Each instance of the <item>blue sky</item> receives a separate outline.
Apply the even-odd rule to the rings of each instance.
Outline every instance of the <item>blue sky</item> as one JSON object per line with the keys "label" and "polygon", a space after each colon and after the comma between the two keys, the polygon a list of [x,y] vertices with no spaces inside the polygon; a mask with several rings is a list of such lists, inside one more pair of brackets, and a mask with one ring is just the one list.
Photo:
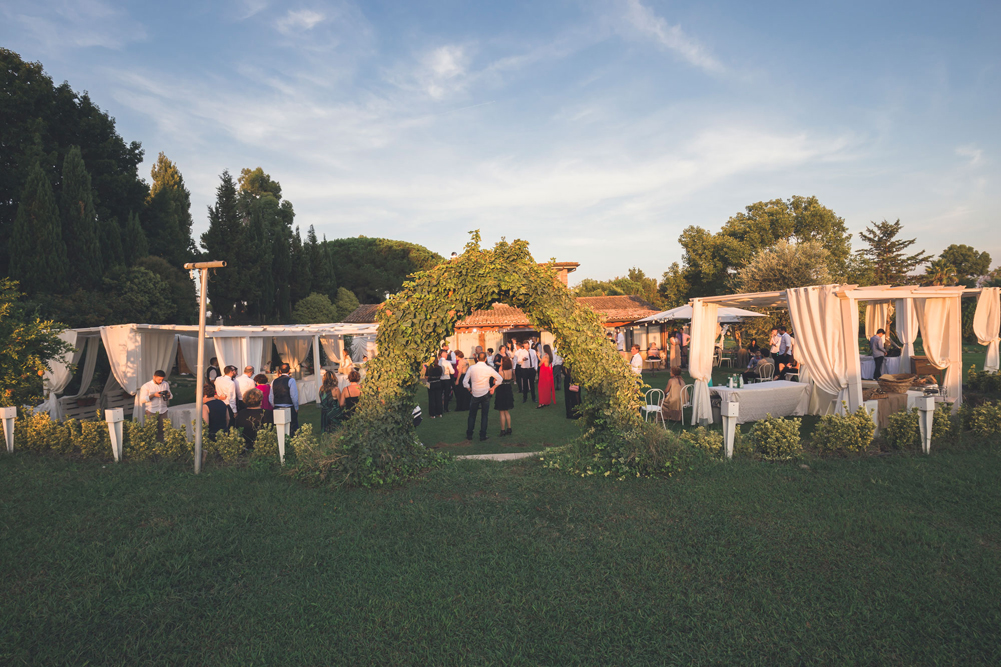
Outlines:
{"label": "blue sky", "polygon": [[57,82],[67,80],[116,118],[123,137],[143,142],[148,165],[161,150],[179,165],[192,195],[196,233],[202,233],[221,170],[261,166],[280,182],[302,225],[330,238],[363,234],[415,241],[446,255],[461,248],[474,228],[490,243],[502,237],[528,239],[536,258],[582,262],[576,277],[610,278],[636,266],[657,277],[682,254],[676,238],[691,223],[714,230],[752,201],[814,194],[858,232],[871,220],[901,218],[906,235],[934,254],[950,243],[968,243],[988,252],[1001,264],[1001,211],[999,118],[1001,109],[1001,2],[899,3],[706,2],[686,3],[645,0],[514,2],[277,2],[246,0],[216,3],[0,0],[0,44],[42,64]]}

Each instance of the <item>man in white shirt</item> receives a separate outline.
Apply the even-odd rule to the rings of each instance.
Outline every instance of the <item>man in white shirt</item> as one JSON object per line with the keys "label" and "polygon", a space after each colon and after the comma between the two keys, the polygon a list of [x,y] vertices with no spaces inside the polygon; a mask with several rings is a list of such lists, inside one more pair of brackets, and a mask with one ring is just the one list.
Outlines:
{"label": "man in white shirt", "polygon": [[561,386],[563,371],[563,359],[554,345],[552,348],[553,354],[553,358],[551,361],[553,369],[554,381],[554,387],[557,391],[561,390]]}
{"label": "man in white shirt", "polygon": [[446,342],[439,354],[439,364],[442,369],[442,377],[441,377],[443,392],[443,412],[449,412],[449,404],[452,397],[452,389],[453,385],[452,378],[454,374],[454,357],[450,359],[450,353]]}
{"label": "man in white shirt", "polygon": [[237,401],[239,397],[238,390],[234,379],[237,373],[236,366],[226,366],[223,370],[223,374],[215,379],[216,397],[227,403],[234,416],[237,411]]}
{"label": "man in white shirt", "polygon": [[168,408],[168,402],[172,397],[169,385],[165,380],[165,373],[161,369],[154,372],[153,379],[142,386],[139,393],[139,401],[146,414],[147,418],[156,418],[158,423],[157,434],[157,440],[163,442],[163,420]]}
{"label": "man in white shirt", "polygon": [[533,403],[537,402],[536,397],[535,378],[539,363],[537,354],[530,346],[530,341],[526,340],[519,349],[514,352],[514,361],[516,365],[516,374],[519,386],[523,395],[523,403],[527,402],[529,391],[531,394]]}
{"label": "man in white shirt", "polygon": [[631,349],[632,357],[631,355],[630,366],[633,373],[642,378],[643,360],[640,354],[640,349],[638,345],[633,345]]}
{"label": "man in white shirt", "polygon": [[791,359],[792,345],[792,340],[785,326],[779,327],[779,340],[778,353],[775,360],[778,364],[777,370],[782,371],[784,367],[788,364]]}
{"label": "man in white shirt", "polygon": [[[466,440],[472,440],[478,409],[481,413],[480,441],[488,440],[487,431],[488,419],[490,404],[489,400],[496,386],[503,382],[502,376],[486,364],[486,355],[480,351],[476,358],[476,363],[467,370],[463,382],[464,387],[470,392],[471,396],[467,424]],[[494,386],[490,384],[491,377],[494,381]]]}
{"label": "man in white shirt", "polygon": [[243,396],[252,389],[256,388],[256,384],[253,379],[255,370],[253,366],[248,366],[244,367],[244,372],[236,380],[236,386],[239,394],[238,401],[238,408],[243,410]]}
{"label": "man in white shirt", "polygon": [[779,349],[780,339],[779,333],[777,328],[771,329],[769,343],[771,356],[774,358],[778,353]]}
{"label": "man in white shirt", "polygon": [[619,353],[624,359],[626,355],[625,340],[625,336],[624,331],[620,330],[617,334],[616,339],[616,348]]}

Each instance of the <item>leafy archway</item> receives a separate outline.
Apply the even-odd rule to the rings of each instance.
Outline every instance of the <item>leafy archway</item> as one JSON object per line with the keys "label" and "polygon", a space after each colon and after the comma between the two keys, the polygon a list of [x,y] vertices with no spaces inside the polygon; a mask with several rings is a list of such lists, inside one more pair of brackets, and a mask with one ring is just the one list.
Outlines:
{"label": "leafy archway", "polygon": [[369,362],[361,398],[354,416],[339,435],[339,464],[350,483],[368,485],[397,480],[427,466],[434,456],[416,439],[412,416],[422,363],[432,359],[443,339],[453,334],[456,322],[473,310],[486,308],[498,301],[523,309],[536,329],[551,331],[556,345],[583,390],[581,417],[582,436],[565,449],[563,467],[576,471],[623,474],[665,465],[663,451],[664,432],[644,423],[637,410],[643,398],[635,375],[606,339],[604,328],[595,312],[578,304],[568,289],[560,283],[552,266],[536,264],[525,241],[499,242],[491,251],[479,248],[479,233],[475,231],[462,256],[413,275],[398,294],[391,296],[378,311],[378,356]]}

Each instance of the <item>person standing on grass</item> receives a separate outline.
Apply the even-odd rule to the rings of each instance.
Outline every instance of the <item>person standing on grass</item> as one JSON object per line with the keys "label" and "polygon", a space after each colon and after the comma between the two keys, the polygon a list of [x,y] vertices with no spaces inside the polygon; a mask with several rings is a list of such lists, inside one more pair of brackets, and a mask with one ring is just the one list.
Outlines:
{"label": "person standing on grass", "polygon": [[[203,421],[207,426],[209,431],[208,435],[210,439],[214,439],[218,432],[228,430],[230,421],[230,416],[228,405],[216,395],[216,389],[214,385],[210,384],[206,384],[203,388],[203,398],[202,417]],[[202,451],[204,456],[205,450]]]}
{"label": "person standing on grass", "polygon": [[529,392],[530,392],[534,403],[536,399],[535,377],[538,366],[538,357],[534,350],[531,349],[530,341],[526,340],[522,345],[515,353],[515,360],[517,364],[517,371],[518,379],[521,391],[523,395],[523,403],[527,402]]}
{"label": "person standing on grass", "polygon": [[429,406],[429,415],[431,419],[436,419],[442,416],[443,412],[443,397],[442,380],[443,370],[440,364],[440,358],[435,358],[427,368],[426,373],[426,378],[428,382]]}
{"label": "person standing on grass", "polygon": [[468,411],[469,407],[469,393],[466,389],[463,383],[464,377],[469,368],[469,364],[466,360],[463,351],[456,351],[456,362],[455,377],[453,383],[453,389],[456,399],[456,408],[458,412]]}
{"label": "person standing on grass", "polygon": [[157,422],[157,440],[162,443],[164,439],[163,430],[163,421],[168,409],[168,404],[172,396],[169,385],[165,378],[165,372],[161,370],[154,371],[153,379],[142,386],[139,395],[139,401],[145,412],[147,418],[155,418]]}
{"label": "person standing on grass", "polygon": [[243,374],[236,378],[236,386],[238,393],[237,405],[240,410],[244,407],[244,403],[243,398],[246,393],[252,389],[256,388],[256,383],[254,379],[254,367],[249,365],[244,368]]}
{"label": "person standing on grass", "polygon": [[271,391],[271,387],[265,374],[261,373],[254,377],[254,381],[256,384],[255,388],[262,392],[262,400],[261,407],[265,410],[272,410],[273,406],[270,399]]}
{"label": "person standing on grass", "polygon": [[779,329],[779,349],[775,359],[777,366],[777,371],[781,373],[791,359],[792,343],[791,338],[786,327],[782,325]]}
{"label": "person standing on grass", "polygon": [[329,371],[324,371],[322,385],[319,394],[321,400],[320,404],[321,416],[321,432],[327,433],[335,431],[344,417],[340,404],[340,393],[336,377]]}
{"label": "person standing on grass", "polygon": [[665,388],[665,397],[662,404],[665,418],[670,421],[680,422],[683,421],[683,397],[685,384],[682,378],[682,369],[679,367],[672,367],[670,371],[671,376]]}
{"label": "person standing on grass", "polygon": [[273,411],[262,409],[263,393],[255,387],[242,394],[245,407],[240,410],[233,423],[233,427],[242,429],[242,433],[245,441],[245,448],[249,451],[253,449],[258,432],[263,424],[274,424]]}
{"label": "person standing on grass", "polygon": [[513,389],[514,379],[513,365],[510,357],[505,356],[501,359],[499,373],[502,379],[501,383],[494,388],[495,408],[499,413],[501,429],[500,437],[512,434],[510,411],[514,408],[514,393]]}
{"label": "person standing on grass", "polygon": [[452,394],[452,386],[454,371],[454,367],[450,357],[450,353],[446,344],[439,354],[439,364],[442,370],[442,404],[444,413],[450,412],[449,405]]}
{"label": "person standing on grass", "polygon": [[631,348],[631,355],[630,366],[633,373],[641,378],[642,376],[643,364],[643,360],[641,355],[639,346],[634,344]]}
{"label": "person standing on grass", "polygon": [[873,378],[877,380],[881,377],[884,360],[886,353],[884,342],[885,330],[880,328],[870,340],[871,351],[875,366]]}
{"label": "person standing on grass", "polygon": [[208,367],[206,370],[206,378],[209,383],[214,384],[216,379],[222,374],[218,366],[218,361],[216,357],[212,357]]}
{"label": "person standing on grass", "polygon": [[553,373],[549,355],[543,353],[540,363],[538,389],[539,387],[539,402],[536,409],[542,408],[555,403],[555,391]]}
{"label": "person standing on grass", "polygon": [[490,404],[490,397],[495,391],[495,386],[491,386],[491,378],[497,383],[503,382],[503,377],[485,363],[486,355],[480,352],[475,363],[466,373],[463,386],[471,393],[470,405],[468,414],[466,440],[472,440],[476,419],[476,412],[481,411],[480,442],[488,439],[487,433],[488,419]]}
{"label": "person standing on grass", "polygon": [[238,370],[233,366],[226,366],[223,370],[223,374],[216,378],[215,383],[216,395],[219,399],[224,401],[229,407],[234,417],[237,411],[237,401],[239,397],[239,393],[234,379]]}
{"label": "person standing on grass", "polygon": [[626,357],[625,338],[625,334],[623,330],[619,330],[616,336],[616,348],[620,355],[624,358]]}
{"label": "person standing on grass", "polygon": [[581,402],[581,387],[574,383],[570,367],[565,362],[563,366],[564,384],[564,393],[566,416],[567,419],[575,419],[579,418],[579,412],[577,409]]}
{"label": "person standing on grass", "polygon": [[290,375],[290,367],[288,363],[282,363],[279,369],[279,375],[273,381],[271,385],[271,398],[275,409],[291,408],[291,420],[290,435],[295,435],[299,426],[298,418],[299,396],[296,381]]}

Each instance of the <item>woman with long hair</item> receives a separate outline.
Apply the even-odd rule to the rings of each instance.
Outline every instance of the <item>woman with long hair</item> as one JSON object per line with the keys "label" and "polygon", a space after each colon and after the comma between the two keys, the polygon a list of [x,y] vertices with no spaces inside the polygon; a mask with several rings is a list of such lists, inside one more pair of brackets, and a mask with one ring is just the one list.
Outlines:
{"label": "woman with long hair", "polygon": [[441,417],[443,413],[443,394],[442,381],[443,370],[439,362],[439,358],[436,356],[427,367],[425,376],[428,382],[429,406],[429,418],[434,419]]}
{"label": "woman with long hair", "polygon": [[539,393],[539,403],[537,408],[541,408],[555,403],[555,387],[551,362],[551,357],[544,352],[540,360],[538,385]]}
{"label": "woman with long hair", "polygon": [[463,384],[464,378],[469,366],[469,364],[461,350],[455,351],[456,361],[456,367],[453,384],[452,388],[456,398],[456,410],[460,412],[468,412],[471,396],[469,392]]}
{"label": "woman with long hair", "polygon": [[514,393],[513,389],[514,377],[513,365],[510,356],[502,356],[498,373],[502,376],[502,383],[496,387],[494,392],[495,402],[495,408],[499,413],[501,428],[500,436],[510,435],[512,433],[510,411],[514,406]]}
{"label": "woman with long hair", "polygon": [[333,432],[343,419],[343,412],[340,405],[340,393],[336,377],[329,371],[323,371],[323,382],[319,394],[320,398],[321,432]]}
{"label": "woman with long hair", "polygon": [[361,392],[360,383],[360,373],[356,370],[352,370],[348,376],[349,384],[344,390],[340,392],[339,403],[346,418],[351,416],[358,402]]}
{"label": "woman with long hair", "polygon": [[662,406],[665,418],[668,420],[679,422],[683,420],[683,392],[685,385],[681,377],[682,369],[678,365],[671,368],[671,376],[665,388],[665,396]]}
{"label": "woman with long hair", "polygon": [[671,347],[669,363],[672,368],[681,366],[681,338],[678,330],[673,330],[670,335],[669,340]]}

